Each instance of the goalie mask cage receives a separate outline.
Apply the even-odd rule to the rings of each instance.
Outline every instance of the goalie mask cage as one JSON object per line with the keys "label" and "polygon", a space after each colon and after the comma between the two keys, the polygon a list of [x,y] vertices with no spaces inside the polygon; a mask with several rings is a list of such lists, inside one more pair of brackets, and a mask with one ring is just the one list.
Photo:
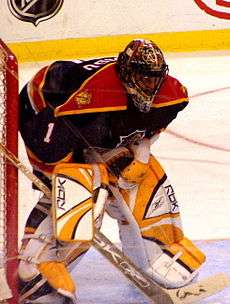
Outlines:
{"label": "goalie mask cage", "polygon": [[[17,298],[17,266],[18,244],[18,174],[17,170],[13,165],[8,162],[2,153],[0,153],[0,303],[7,303],[14,304],[18,303]],[[18,146],[18,70],[17,59],[4,42],[0,38],[0,139],[1,143],[9,149],[13,154],[17,156]]]}

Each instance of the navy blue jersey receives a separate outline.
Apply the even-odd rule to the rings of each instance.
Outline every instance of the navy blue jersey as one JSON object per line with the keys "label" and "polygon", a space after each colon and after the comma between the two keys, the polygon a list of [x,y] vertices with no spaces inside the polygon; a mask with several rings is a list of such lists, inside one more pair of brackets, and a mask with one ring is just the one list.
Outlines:
{"label": "navy blue jersey", "polygon": [[78,62],[66,61],[58,61],[40,70],[23,89],[20,95],[20,130],[26,146],[29,158],[34,168],[43,171],[50,171],[55,163],[66,161],[85,162],[84,151],[91,147],[109,149],[122,145],[126,146],[145,137],[151,138],[157,132],[167,126],[188,103],[187,92],[180,82],[171,76],[167,76],[155,99],[150,111],[144,114],[133,106],[131,101],[116,72],[116,63],[114,58],[104,58]]}

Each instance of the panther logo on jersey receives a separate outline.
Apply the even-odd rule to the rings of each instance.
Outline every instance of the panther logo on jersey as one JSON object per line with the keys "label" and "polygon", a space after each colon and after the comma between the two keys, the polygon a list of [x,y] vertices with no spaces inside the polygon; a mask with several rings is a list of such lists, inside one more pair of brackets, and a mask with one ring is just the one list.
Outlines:
{"label": "panther logo on jersey", "polygon": [[143,139],[145,135],[146,131],[144,130],[137,130],[133,132],[126,136],[120,136],[120,141],[117,145],[117,147],[122,146],[128,146],[132,144],[137,143]]}
{"label": "panther logo on jersey", "polygon": [[9,9],[15,17],[23,21],[32,23],[36,26],[42,21],[48,20],[57,14],[61,8],[63,4],[64,0],[11,0],[7,0]]}

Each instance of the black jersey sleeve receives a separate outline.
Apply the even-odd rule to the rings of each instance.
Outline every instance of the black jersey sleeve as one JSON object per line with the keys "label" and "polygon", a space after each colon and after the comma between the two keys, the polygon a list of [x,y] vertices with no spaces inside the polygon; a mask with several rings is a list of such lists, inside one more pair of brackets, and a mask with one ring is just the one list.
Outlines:
{"label": "black jersey sleeve", "polygon": [[68,128],[63,124],[61,120],[54,117],[52,109],[47,108],[42,111],[36,115],[31,120],[27,120],[21,130],[21,134],[24,141],[26,145],[34,154],[37,158],[43,162],[48,163],[53,163],[59,161],[67,156],[71,152],[73,151],[73,140],[72,135]]}
{"label": "black jersey sleeve", "polygon": [[71,61],[57,61],[50,65],[47,71],[43,87],[42,88],[42,93],[45,99],[48,103],[54,107],[61,105],[64,102],[79,88],[82,82],[82,76],[81,65]]}
{"label": "black jersey sleeve", "polygon": [[187,106],[188,102],[184,102],[179,104],[165,107],[152,109],[150,115],[147,115],[145,119],[146,119],[146,126],[147,124],[146,132],[146,136],[149,137],[153,136],[157,131],[161,129],[165,129],[177,116],[180,111],[181,111]]}
{"label": "black jersey sleeve", "polygon": [[111,112],[109,121],[110,139],[110,146],[113,147],[123,145],[129,145],[129,144],[139,140],[144,137],[150,138],[158,131],[167,127],[177,116],[179,112],[185,108],[188,103],[184,102],[179,104],[165,107],[157,108],[152,108],[151,111],[146,113],[138,111],[135,107],[131,107],[126,111],[115,112]]}

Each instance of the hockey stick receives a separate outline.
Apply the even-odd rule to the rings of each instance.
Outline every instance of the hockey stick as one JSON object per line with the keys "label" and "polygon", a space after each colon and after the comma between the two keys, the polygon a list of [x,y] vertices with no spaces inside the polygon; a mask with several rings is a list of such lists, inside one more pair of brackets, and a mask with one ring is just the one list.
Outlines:
{"label": "hockey stick", "polygon": [[228,286],[230,283],[230,279],[223,273],[216,274],[205,279],[201,280],[196,283],[191,284],[184,287],[172,289],[167,289],[163,288],[153,281],[141,270],[136,268],[136,267],[128,258],[124,256],[122,252],[102,234],[99,232],[97,232],[94,243],[95,247],[114,265],[137,287],[150,299],[156,304],[187,304],[194,303],[217,293]]}
{"label": "hockey stick", "polygon": [[[230,284],[229,278],[224,274],[218,274],[210,277],[197,283],[189,285],[185,287],[170,290],[163,288],[149,278],[150,277],[136,267],[128,258],[124,256],[122,252],[101,233],[97,229],[93,242],[93,246],[106,258],[128,278],[131,283],[132,283],[150,299],[156,303],[163,304],[189,304],[210,296],[220,291]],[[32,182],[49,198],[51,198],[51,192],[49,188],[43,184],[43,182],[34,175],[26,166],[21,163],[19,159],[4,146],[0,142],[0,149],[4,156],[28,178]]]}

